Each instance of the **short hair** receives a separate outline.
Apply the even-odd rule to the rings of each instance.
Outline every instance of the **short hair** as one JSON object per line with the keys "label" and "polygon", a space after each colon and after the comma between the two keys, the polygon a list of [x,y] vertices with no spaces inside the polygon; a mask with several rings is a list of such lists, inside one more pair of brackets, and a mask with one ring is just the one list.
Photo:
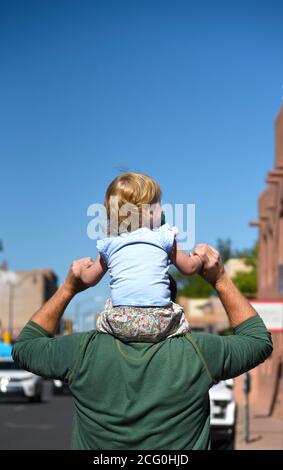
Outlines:
{"label": "short hair", "polygon": [[[159,184],[152,178],[146,175],[138,173],[123,173],[115,178],[110,184],[107,189],[105,199],[105,204],[108,222],[110,220],[111,206],[111,198],[116,196],[118,204],[118,209],[125,205],[129,205],[134,212],[135,210],[139,217],[139,226],[141,226],[142,214],[143,206],[156,204],[161,201],[162,193]],[[127,216],[118,214],[118,222],[119,228],[123,221],[127,218]],[[132,231],[131,225],[126,231]],[[108,229],[111,233],[111,228]]]}

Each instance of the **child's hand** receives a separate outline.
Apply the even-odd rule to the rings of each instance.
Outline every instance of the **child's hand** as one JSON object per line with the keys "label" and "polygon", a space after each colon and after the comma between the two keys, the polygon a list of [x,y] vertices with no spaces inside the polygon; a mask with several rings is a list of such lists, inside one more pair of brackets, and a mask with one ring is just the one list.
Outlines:
{"label": "child's hand", "polygon": [[198,244],[195,248],[194,253],[200,256],[204,263],[203,269],[200,274],[205,280],[213,286],[216,286],[219,280],[225,275],[225,271],[223,263],[220,254],[216,249],[211,246],[207,244]]}
{"label": "child's hand", "polygon": [[67,276],[63,284],[64,287],[69,294],[74,295],[90,287],[82,281],[81,276],[82,270],[86,270],[86,266],[90,266],[91,261],[92,262],[91,258],[87,257],[89,258],[84,258],[73,261],[70,268]]}
{"label": "child's hand", "polygon": [[198,274],[202,271],[204,264],[203,260],[202,259],[198,254],[193,252],[189,254],[191,261],[191,270],[192,268],[191,274]]}
{"label": "child's hand", "polygon": [[74,276],[84,282],[86,272],[94,263],[91,257],[86,257],[81,259],[73,261],[71,269]]}
{"label": "child's hand", "polygon": [[87,257],[74,261],[72,265],[72,272],[76,279],[83,283],[86,287],[90,287],[96,285],[104,275],[107,271],[107,267],[102,258],[99,255],[94,262],[91,257]]}
{"label": "child's hand", "polygon": [[65,280],[63,284],[66,290],[72,295],[76,295],[76,293],[80,292],[88,288],[97,284],[103,277],[107,270],[107,266],[99,256],[94,262],[91,257],[87,257],[76,260],[73,261],[71,267]]}

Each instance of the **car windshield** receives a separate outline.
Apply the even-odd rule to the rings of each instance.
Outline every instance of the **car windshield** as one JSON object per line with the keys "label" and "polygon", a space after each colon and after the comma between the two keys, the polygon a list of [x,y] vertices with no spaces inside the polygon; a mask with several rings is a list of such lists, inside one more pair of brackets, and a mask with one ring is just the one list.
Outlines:
{"label": "car windshield", "polygon": [[0,371],[3,370],[22,370],[12,361],[0,361]]}

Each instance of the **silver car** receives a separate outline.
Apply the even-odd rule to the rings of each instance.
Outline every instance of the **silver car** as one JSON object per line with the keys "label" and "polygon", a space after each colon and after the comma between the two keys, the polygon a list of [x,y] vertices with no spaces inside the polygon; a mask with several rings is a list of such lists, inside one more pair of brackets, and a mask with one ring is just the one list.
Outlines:
{"label": "silver car", "polygon": [[233,387],[234,383],[232,378],[224,381],[221,381],[210,389],[211,426],[212,449],[217,450],[234,450],[235,446],[235,434],[236,428],[237,408],[233,393]]}
{"label": "silver car", "polygon": [[0,398],[5,398],[19,396],[27,398],[30,402],[39,402],[42,400],[43,382],[42,378],[32,373],[19,368],[15,363],[11,357],[0,357]]}

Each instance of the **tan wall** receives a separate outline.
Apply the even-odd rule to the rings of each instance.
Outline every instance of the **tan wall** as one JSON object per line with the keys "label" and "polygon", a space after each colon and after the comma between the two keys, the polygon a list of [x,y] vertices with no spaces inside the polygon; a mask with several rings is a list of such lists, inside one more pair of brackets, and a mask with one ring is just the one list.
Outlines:
{"label": "tan wall", "polygon": [[[262,364],[261,364],[250,372],[251,376],[251,388],[250,399],[251,403],[259,409],[262,415],[267,415],[272,414],[283,418],[283,398],[282,394],[283,390],[282,363],[283,343],[283,333],[279,332],[272,333],[274,350],[271,356]],[[235,380],[235,397],[239,406],[243,406],[243,393],[242,389],[243,381],[243,377],[241,376]]]}
{"label": "tan wall", "polygon": [[279,292],[279,278],[278,273],[279,265],[283,263],[283,154],[283,106],[276,119],[275,126],[275,162],[274,169],[269,172],[266,178],[267,186],[260,195],[259,200],[259,219],[257,223],[259,227],[259,285],[258,298],[273,299],[283,297],[282,293]]}
{"label": "tan wall", "polygon": [[31,272],[18,272],[18,285],[11,288],[7,283],[1,282],[0,285],[0,332],[2,335],[4,331],[8,331],[11,325],[13,329],[13,336],[15,337],[36,310],[55,292],[57,285],[57,279],[54,273],[49,270],[35,270]]}
{"label": "tan wall", "polygon": [[[258,282],[258,292],[257,299],[271,300],[276,299],[282,299],[283,295],[279,291],[279,282],[278,269],[283,260],[283,108],[282,106],[275,123],[275,162],[274,169],[267,174],[267,186],[264,191],[260,194],[259,201],[259,219],[257,223],[259,230],[259,259]],[[270,413],[283,417],[282,389],[283,385],[282,370],[283,344],[283,332],[272,332],[274,350],[270,358],[251,372],[252,382],[252,387],[250,396],[251,402],[261,410],[262,414],[268,415]],[[242,376],[236,380],[235,392],[238,401],[241,405],[243,396],[242,389]]]}
{"label": "tan wall", "polygon": [[235,258],[230,258],[225,264],[225,270],[227,273],[229,277],[233,278],[235,277],[237,273],[246,273],[251,271],[252,267],[246,264],[244,260],[243,259]]}

